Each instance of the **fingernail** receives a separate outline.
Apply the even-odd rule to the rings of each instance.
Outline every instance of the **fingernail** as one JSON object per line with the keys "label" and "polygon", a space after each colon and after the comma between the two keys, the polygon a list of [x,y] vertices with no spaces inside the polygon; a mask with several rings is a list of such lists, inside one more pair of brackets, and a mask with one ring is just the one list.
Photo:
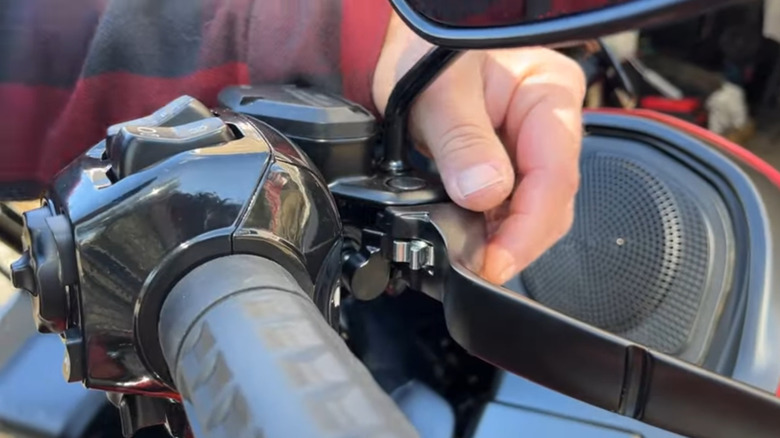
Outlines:
{"label": "fingernail", "polygon": [[515,266],[513,264],[509,264],[499,271],[500,272],[499,277],[499,281],[503,284],[507,282],[513,278],[516,274]]}
{"label": "fingernail", "polygon": [[460,172],[457,181],[458,188],[463,198],[468,197],[489,187],[503,182],[503,176],[495,167],[489,164],[479,164]]}
{"label": "fingernail", "polygon": [[516,267],[514,258],[503,248],[495,248],[493,251],[493,256],[491,261],[493,265],[492,271],[497,277],[492,280],[495,281],[499,284],[504,284],[513,278],[516,274]]}

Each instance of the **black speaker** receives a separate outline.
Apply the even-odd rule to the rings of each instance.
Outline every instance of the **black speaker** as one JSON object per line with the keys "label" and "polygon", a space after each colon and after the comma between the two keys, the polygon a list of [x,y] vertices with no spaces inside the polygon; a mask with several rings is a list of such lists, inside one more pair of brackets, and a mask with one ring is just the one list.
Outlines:
{"label": "black speaker", "polygon": [[520,275],[521,286],[530,297],[554,309],[640,344],[697,364],[704,360],[731,288],[734,265],[733,255],[734,233],[726,204],[717,190],[700,174],[680,161],[649,144],[608,137],[585,137],[581,162],[581,186],[577,197],[575,223],[567,235]]}

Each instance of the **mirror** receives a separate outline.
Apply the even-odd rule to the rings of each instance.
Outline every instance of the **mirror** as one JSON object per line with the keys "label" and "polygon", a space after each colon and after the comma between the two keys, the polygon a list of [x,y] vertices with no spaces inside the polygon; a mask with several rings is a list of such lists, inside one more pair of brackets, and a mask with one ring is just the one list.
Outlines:
{"label": "mirror", "polygon": [[454,2],[449,0],[409,0],[409,5],[429,20],[448,26],[463,27],[480,27],[503,26],[547,20],[595,10],[618,4],[630,2],[638,0],[539,0],[535,1],[519,0],[481,0],[459,1]]}
{"label": "mirror", "polygon": [[593,39],[627,30],[680,19],[719,7],[749,0],[454,0],[390,0],[393,6],[400,17],[423,38],[438,46],[453,49],[481,49],[514,47],[532,45],[547,45],[576,40]]}

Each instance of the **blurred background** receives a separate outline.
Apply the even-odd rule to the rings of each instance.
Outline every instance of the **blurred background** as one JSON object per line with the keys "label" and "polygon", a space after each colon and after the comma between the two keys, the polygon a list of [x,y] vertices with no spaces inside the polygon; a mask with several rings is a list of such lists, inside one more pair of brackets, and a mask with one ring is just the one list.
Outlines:
{"label": "blurred background", "polygon": [[[635,93],[630,100],[620,88],[616,99],[608,79],[595,81],[590,88],[587,105],[591,107],[614,106],[645,108],[662,112],[690,121],[726,137],[756,153],[776,167],[780,166],[780,89],[780,0],[764,0],[750,2],[700,16],[694,19],[672,23],[652,29],[640,29],[604,38],[602,42],[623,69]],[[600,50],[591,42],[567,50],[579,57]],[[586,72],[590,67],[584,62]]]}

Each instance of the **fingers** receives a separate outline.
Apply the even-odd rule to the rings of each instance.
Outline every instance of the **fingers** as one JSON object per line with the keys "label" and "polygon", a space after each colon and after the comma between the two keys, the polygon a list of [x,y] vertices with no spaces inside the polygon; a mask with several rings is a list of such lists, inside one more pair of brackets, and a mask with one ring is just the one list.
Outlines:
{"label": "fingers", "polygon": [[511,202],[509,214],[503,219],[487,245],[483,267],[481,274],[485,279],[496,284],[504,284],[540,256],[569,230],[573,222],[574,214],[574,203],[570,188],[556,180],[556,176],[562,176],[564,172],[554,172],[536,171],[524,177]]}
{"label": "fingers", "polygon": [[[482,275],[489,281],[499,284],[503,284],[525,268],[568,232],[573,222],[574,212],[574,200],[579,184],[579,156],[581,144],[581,107],[585,88],[581,70],[570,60],[553,52],[537,53],[534,56],[538,66],[532,69],[513,70],[509,67],[502,68],[502,62],[512,61],[511,54],[504,54],[508,59],[498,59],[493,67],[494,75],[511,75],[519,79],[506,107],[504,122],[504,135],[514,152],[514,162],[521,177],[503,219],[488,244]],[[511,66],[517,69],[521,62],[511,62]]]}
{"label": "fingers", "polygon": [[451,200],[465,208],[488,213],[492,235],[486,250],[482,276],[493,283],[503,284],[530,264],[567,232],[573,223],[574,200],[579,184],[579,157],[581,137],[581,110],[585,89],[583,73],[577,64],[562,55],[545,48],[467,53],[439,78],[418,100],[412,114],[412,130],[414,139],[431,153],[436,162]]}
{"label": "fingers", "polygon": [[439,78],[421,97],[415,106],[412,116],[414,136],[434,158],[446,189],[452,200],[464,208],[476,211],[485,211],[496,207],[508,198],[515,184],[515,173],[506,149],[498,137],[486,109],[481,65],[483,53],[468,53]]}
{"label": "fingers", "polygon": [[[556,52],[541,48],[524,48],[466,53],[439,77],[414,105],[410,127],[414,141],[434,158],[448,193],[453,201],[468,209],[486,212],[491,236],[485,254],[482,276],[493,283],[503,284],[530,264],[567,232],[573,222],[574,200],[579,184],[579,159],[581,136],[581,111],[585,90],[585,77],[575,62]],[[372,91],[377,108],[382,112],[395,83],[429,47],[394,16],[375,73]]]}

